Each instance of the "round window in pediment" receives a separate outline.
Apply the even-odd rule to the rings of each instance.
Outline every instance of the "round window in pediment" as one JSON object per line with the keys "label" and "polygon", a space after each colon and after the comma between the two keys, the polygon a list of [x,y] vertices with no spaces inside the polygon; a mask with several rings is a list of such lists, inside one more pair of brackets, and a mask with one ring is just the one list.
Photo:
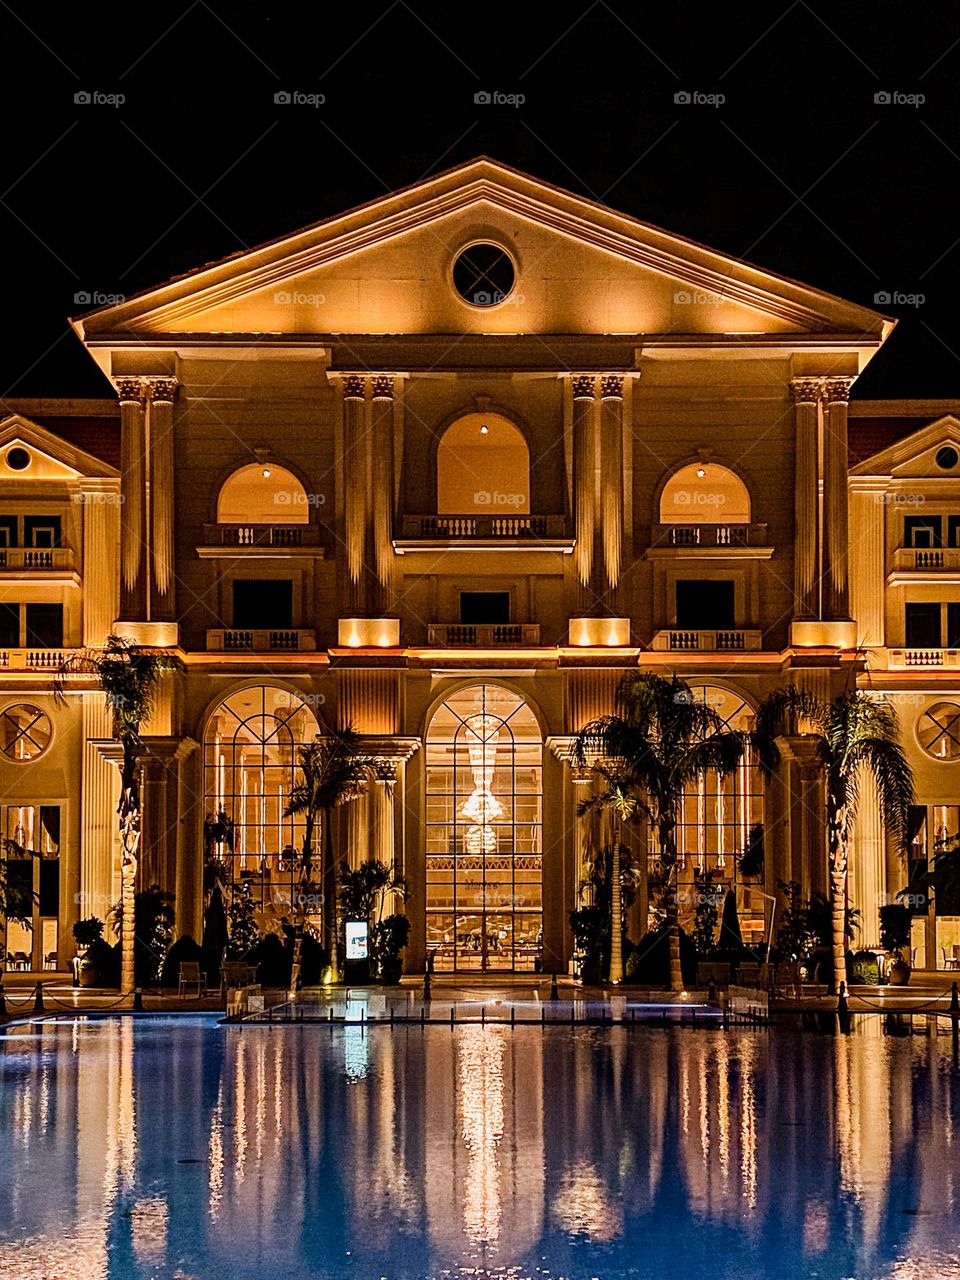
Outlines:
{"label": "round window in pediment", "polygon": [[27,450],[21,446],[14,446],[8,450],[5,456],[6,465],[10,469],[16,471],[21,471],[26,469],[30,464],[31,458]]}
{"label": "round window in pediment", "polygon": [[453,265],[452,273],[454,286],[462,300],[475,307],[486,308],[496,306],[505,301],[512,291],[516,282],[516,268],[513,259],[501,246],[487,242],[479,242],[468,246],[459,253]]}
{"label": "round window in pediment", "polygon": [[957,450],[951,446],[944,446],[938,450],[935,456],[935,460],[938,467],[943,470],[952,470],[957,467],[960,457]]}

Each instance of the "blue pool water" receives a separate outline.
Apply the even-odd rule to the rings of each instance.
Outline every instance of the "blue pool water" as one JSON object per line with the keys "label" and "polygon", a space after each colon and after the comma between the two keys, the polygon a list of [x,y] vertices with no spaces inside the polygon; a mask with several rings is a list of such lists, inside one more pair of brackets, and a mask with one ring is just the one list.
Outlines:
{"label": "blue pool water", "polygon": [[19,1026],[0,1036],[0,1280],[98,1280],[102,1278],[403,1280],[494,1276],[509,1280],[618,1280],[622,1277],[810,1278],[960,1276],[960,1080],[952,1041],[917,1022],[918,1035],[889,1039],[876,1018],[843,1038],[783,1031],[537,1027],[221,1028],[211,1019],[127,1019]]}

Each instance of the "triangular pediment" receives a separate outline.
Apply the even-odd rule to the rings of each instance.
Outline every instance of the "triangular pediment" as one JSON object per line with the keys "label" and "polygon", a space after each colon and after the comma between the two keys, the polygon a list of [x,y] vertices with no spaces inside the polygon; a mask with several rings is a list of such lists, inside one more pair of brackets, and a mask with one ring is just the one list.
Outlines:
{"label": "triangular pediment", "polygon": [[[83,479],[112,479],[118,477],[118,472],[92,455],[72,445],[39,424],[20,414],[11,414],[0,420],[0,480],[15,481],[19,483],[60,481],[67,482]],[[25,451],[27,457],[26,466],[17,465],[24,460],[17,454],[10,458],[14,449]]]}
{"label": "triangular pediment", "polygon": [[937,462],[937,456],[941,449],[953,448],[960,459],[960,419],[951,414],[947,414],[906,436],[867,458],[849,471],[852,477],[868,477],[945,479],[960,478],[960,464],[956,470],[942,467]]}
{"label": "triangular pediment", "polygon": [[[880,314],[765,271],[489,160],[484,157],[340,215],[75,320],[80,336],[91,346],[153,335],[221,338],[249,334],[497,334],[848,335],[876,346],[893,324]],[[502,246],[516,263],[514,291],[497,307],[471,307],[454,288],[451,268],[459,252],[479,240]]]}

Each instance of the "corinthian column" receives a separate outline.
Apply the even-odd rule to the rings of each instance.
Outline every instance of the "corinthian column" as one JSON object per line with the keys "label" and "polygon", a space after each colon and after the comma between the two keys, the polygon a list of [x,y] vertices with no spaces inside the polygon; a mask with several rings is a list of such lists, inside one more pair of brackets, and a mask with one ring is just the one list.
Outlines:
{"label": "corinthian column", "polygon": [[623,374],[604,375],[601,381],[600,451],[601,461],[599,520],[604,564],[604,602],[610,612],[616,613],[616,601],[622,566],[623,525],[624,519]]}
{"label": "corinthian column", "polygon": [[794,618],[798,620],[813,620],[819,616],[818,570],[819,546],[818,408],[820,392],[820,379],[813,377],[798,377],[791,380],[790,388],[795,407],[795,475]]}
{"label": "corinthian column", "polygon": [[358,375],[350,375],[344,379],[343,398],[343,446],[346,588],[347,613],[351,616],[363,616],[366,611],[365,573],[364,564],[367,518],[367,438],[365,426],[365,379]]}
{"label": "corinthian column", "polygon": [[158,377],[146,380],[149,435],[151,528],[152,536],[152,565],[149,613],[151,620],[170,621],[176,616],[173,584],[174,564],[174,468],[173,403],[178,379],[171,377]]}
{"label": "corinthian column", "polygon": [[146,478],[144,388],[140,377],[120,377],[116,381],[120,405],[121,433],[121,506],[120,615],[125,620],[138,620],[146,617]]}
{"label": "corinthian column", "polygon": [[594,423],[595,375],[576,375],[573,380],[573,453],[575,520],[575,540],[574,558],[579,590],[581,614],[592,612],[594,603],[590,589],[593,567],[593,555],[596,524],[595,477],[595,427]]}
{"label": "corinthian column", "polygon": [[844,620],[849,618],[847,557],[848,541],[847,477],[848,473],[847,418],[849,393],[853,377],[826,377],[824,384],[824,550],[823,617],[830,620]]}
{"label": "corinthian column", "polygon": [[394,509],[394,435],[393,430],[394,378],[389,375],[378,375],[373,378],[372,395],[372,531],[373,553],[376,576],[375,594],[377,598],[372,603],[374,612],[379,615],[387,614],[394,608],[394,569],[395,555],[392,544]]}

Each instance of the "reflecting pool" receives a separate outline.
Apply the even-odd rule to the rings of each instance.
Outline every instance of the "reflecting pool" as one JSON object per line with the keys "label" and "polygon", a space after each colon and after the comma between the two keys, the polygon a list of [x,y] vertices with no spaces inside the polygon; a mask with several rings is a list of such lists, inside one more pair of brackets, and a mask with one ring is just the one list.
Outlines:
{"label": "reflecting pool", "polygon": [[9,1029],[0,1039],[0,1279],[97,1280],[101,1278],[402,1280],[496,1276],[511,1280],[617,1280],[621,1277],[817,1278],[960,1276],[960,1133],[956,1130],[960,1082],[953,1040],[917,1019],[913,1036],[886,1037],[878,1019],[866,1019],[850,1038],[782,1031],[539,1027],[224,1028],[200,1017],[39,1023]]}

